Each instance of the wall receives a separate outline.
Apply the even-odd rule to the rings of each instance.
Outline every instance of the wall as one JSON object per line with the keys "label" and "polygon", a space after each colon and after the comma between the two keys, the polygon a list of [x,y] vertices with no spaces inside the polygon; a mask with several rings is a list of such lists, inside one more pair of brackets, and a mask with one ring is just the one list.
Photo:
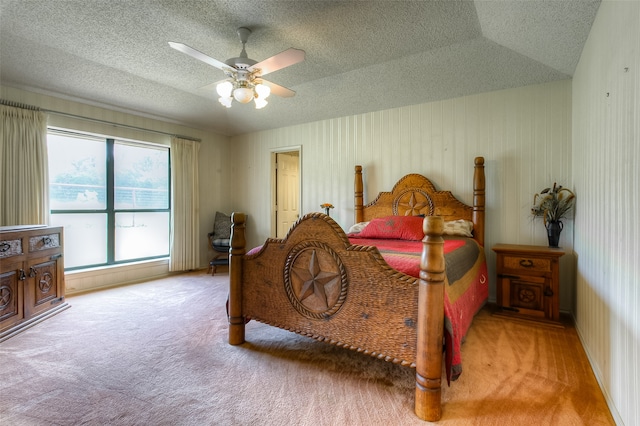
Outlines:
{"label": "wall", "polygon": [[[475,156],[484,156],[487,188],[487,227],[486,244],[491,276],[495,273],[495,255],[489,248],[497,242],[547,245],[546,231],[541,223],[531,221],[530,208],[534,194],[557,181],[571,188],[571,81],[561,81],[552,83],[506,90],[316,122],[233,137],[234,154],[233,171],[234,207],[248,214],[247,231],[248,246],[256,246],[270,236],[270,219],[267,212],[270,200],[270,151],[284,147],[301,146],[302,214],[321,210],[320,203],[329,202],[337,207],[330,213],[345,229],[353,224],[353,195],[354,165],[363,165],[365,177],[365,202],[372,201],[379,191],[389,191],[397,180],[408,173],[422,173],[431,178],[439,189],[449,189],[464,202],[472,204],[473,161]],[[567,221],[560,243],[570,253],[561,259],[562,280],[561,309],[569,312],[573,298],[572,221]],[[495,300],[495,279],[492,279],[490,299]]]}
{"label": "wall", "polygon": [[[201,140],[199,170],[200,194],[200,265],[207,268],[210,255],[206,233],[212,231],[216,210],[231,211],[231,205],[229,193],[230,172],[227,160],[229,156],[229,145],[227,137],[204,132],[177,124],[64,99],[4,86],[0,86],[0,98],[35,106],[48,110],[139,128],[152,130],[156,132],[142,131],[49,113],[48,124],[52,126],[116,137],[126,138],[169,145],[171,133]],[[65,274],[67,294],[124,283],[134,282],[168,273],[168,261],[143,262],[132,265],[112,267]]]}
{"label": "wall", "polygon": [[576,325],[593,368],[619,424],[640,425],[640,321],[640,267],[640,227],[637,220],[640,207],[640,174],[638,166],[640,159],[640,25],[640,2],[603,1],[585,46],[573,80],[573,124],[574,180],[577,197],[575,244],[577,271]]}

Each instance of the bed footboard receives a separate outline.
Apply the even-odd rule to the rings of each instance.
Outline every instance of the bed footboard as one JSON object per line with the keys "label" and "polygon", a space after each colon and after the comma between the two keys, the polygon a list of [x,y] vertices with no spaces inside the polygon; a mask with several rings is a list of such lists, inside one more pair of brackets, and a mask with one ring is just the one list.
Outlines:
{"label": "bed footboard", "polygon": [[426,217],[423,224],[425,234],[419,279],[401,273],[389,267],[375,247],[352,245],[343,230],[329,217],[320,213],[311,213],[300,219],[282,240],[269,239],[256,254],[245,255],[245,214],[233,212],[230,256],[229,321],[229,344],[238,345],[245,341],[245,322],[249,318],[392,362],[416,368],[415,412],[421,419],[435,421],[441,417],[441,384],[444,316],[444,264],[443,218]]}

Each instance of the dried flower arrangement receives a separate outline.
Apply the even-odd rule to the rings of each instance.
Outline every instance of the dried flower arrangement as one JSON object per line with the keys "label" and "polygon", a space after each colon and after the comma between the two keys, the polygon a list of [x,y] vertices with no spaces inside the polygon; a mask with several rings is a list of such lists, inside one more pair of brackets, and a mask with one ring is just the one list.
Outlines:
{"label": "dried flower arrangement", "polygon": [[534,196],[533,205],[530,211],[534,217],[542,217],[545,225],[549,222],[557,222],[562,219],[567,218],[574,206],[575,200],[575,194],[570,190],[554,182],[553,188],[546,188]]}
{"label": "dried flower arrangement", "polygon": [[550,247],[558,248],[560,234],[563,228],[562,218],[567,218],[574,207],[575,203],[575,194],[570,190],[554,183],[553,188],[546,188],[534,196],[533,204],[531,211],[533,218],[542,217],[544,225],[547,230],[547,234]]}

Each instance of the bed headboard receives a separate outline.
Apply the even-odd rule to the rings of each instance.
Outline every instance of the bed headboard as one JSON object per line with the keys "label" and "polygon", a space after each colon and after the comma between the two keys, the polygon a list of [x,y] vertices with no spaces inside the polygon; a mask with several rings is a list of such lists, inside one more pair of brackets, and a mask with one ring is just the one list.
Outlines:
{"label": "bed headboard", "polygon": [[485,216],[485,190],[484,157],[476,157],[474,161],[473,196],[473,206],[467,205],[454,197],[450,191],[437,191],[430,179],[418,174],[410,174],[405,176],[398,181],[390,192],[380,192],[376,199],[366,205],[363,205],[363,189],[362,166],[355,166],[354,198],[355,202],[355,223],[369,221],[375,218],[393,215],[415,215],[442,216],[445,221],[461,219],[472,221],[474,226],[473,235],[480,245],[484,246]]}

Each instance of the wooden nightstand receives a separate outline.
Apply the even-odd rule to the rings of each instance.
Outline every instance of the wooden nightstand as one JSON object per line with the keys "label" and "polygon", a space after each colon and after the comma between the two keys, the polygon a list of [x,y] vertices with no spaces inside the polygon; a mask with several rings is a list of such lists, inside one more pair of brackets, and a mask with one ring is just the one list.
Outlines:
{"label": "wooden nightstand", "polygon": [[559,258],[565,254],[561,249],[536,246],[505,244],[497,244],[492,248],[497,255],[497,303],[502,313],[518,317],[560,324],[559,301]]}

